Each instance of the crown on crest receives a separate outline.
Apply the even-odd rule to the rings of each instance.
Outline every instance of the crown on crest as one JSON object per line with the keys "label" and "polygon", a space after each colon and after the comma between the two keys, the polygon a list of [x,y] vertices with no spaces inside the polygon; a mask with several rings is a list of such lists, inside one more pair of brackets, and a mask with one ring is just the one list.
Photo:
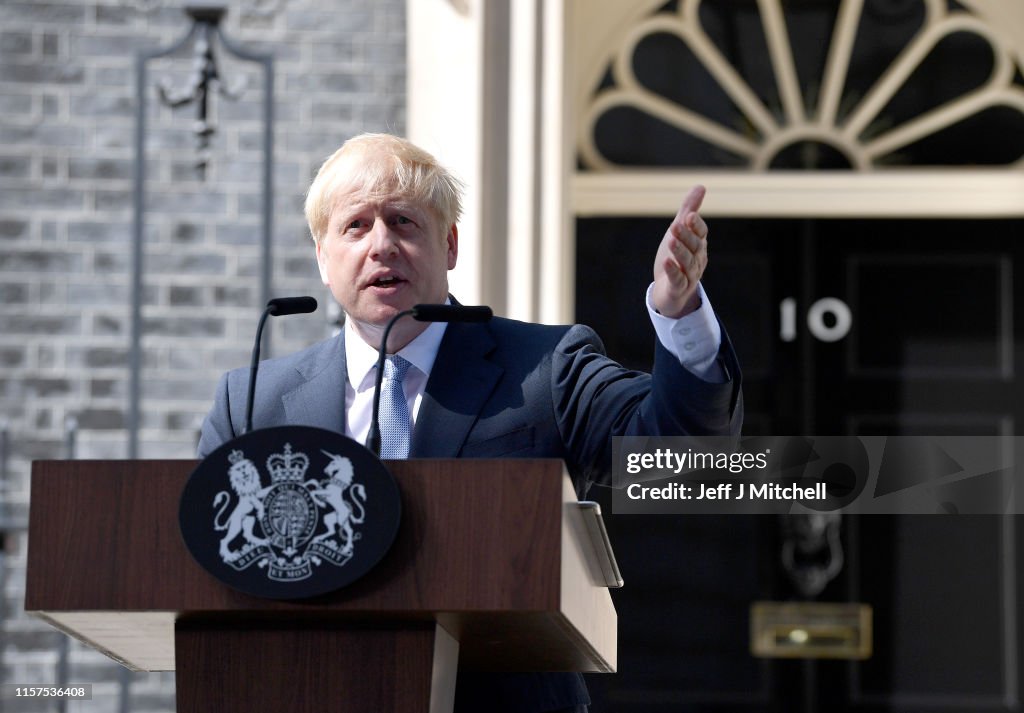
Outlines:
{"label": "crown on crest", "polygon": [[272,454],[267,460],[267,467],[274,483],[295,482],[302,482],[309,465],[309,458],[303,453],[292,454],[291,444],[286,442],[283,453]]}
{"label": "crown on crest", "polygon": [[240,450],[236,449],[231,451],[228,457],[230,463],[235,464],[243,460],[244,460],[244,453]]}

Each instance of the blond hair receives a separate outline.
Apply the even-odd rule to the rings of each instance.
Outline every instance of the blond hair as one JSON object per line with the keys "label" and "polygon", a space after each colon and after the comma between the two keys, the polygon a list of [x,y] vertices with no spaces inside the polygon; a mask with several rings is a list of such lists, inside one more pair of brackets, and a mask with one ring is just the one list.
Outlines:
{"label": "blond hair", "polygon": [[431,155],[406,139],[387,134],[365,133],[349,139],[322,164],[308,191],[305,202],[305,215],[314,241],[319,244],[326,233],[332,211],[339,196],[349,192],[372,198],[378,198],[398,193],[433,209],[445,230],[457,222],[461,214],[463,184]]}

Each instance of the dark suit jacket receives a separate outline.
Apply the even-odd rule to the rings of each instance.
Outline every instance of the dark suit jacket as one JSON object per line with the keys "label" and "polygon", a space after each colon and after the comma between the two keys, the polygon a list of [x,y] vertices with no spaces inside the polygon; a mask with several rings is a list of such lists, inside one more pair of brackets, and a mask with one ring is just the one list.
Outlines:
{"label": "dark suit jacket", "polygon": [[[586,326],[544,326],[497,318],[486,324],[449,324],[428,381],[413,434],[410,457],[553,457],[563,459],[581,498],[593,483],[609,483],[612,435],[737,435],[743,418],[739,367],[725,331],[719,358],[730,381],[713,385],[693,376],[658,342],[652,375],[627,370],[605,356],[599,337]],[[261,363],[257,385],[253,421],[255,428],[301,424],[343,432],[346,370],[343,334],[295,354]],[[456,711],[545,711],[590,702],[581,677],[575,674],[461,675],[457,686]],[[242,432],[249,371],[246,367],[225,374],[217,389],[215,403],[203,426],[199,449],[201,457]]]}

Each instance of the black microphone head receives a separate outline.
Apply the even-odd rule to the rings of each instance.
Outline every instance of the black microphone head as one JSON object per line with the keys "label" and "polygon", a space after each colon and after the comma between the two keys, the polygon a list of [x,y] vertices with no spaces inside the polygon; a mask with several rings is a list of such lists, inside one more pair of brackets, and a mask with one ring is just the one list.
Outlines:
{"label": "black microphone head", "polygon": [[431,322],[485,322],[490,320],[494,314],[489,306],[470,306],[435,304],[418,304],[412,308],[412,317],[418,321]]}
{"label": "black microphone head", "polygon": [[310,313],[316,311],[318,303],[316,299],[310,296],[301,296],[299,297],[286,297],[271,299],[267,304],[266,311],[272,316],[279,316],[303,313]]}

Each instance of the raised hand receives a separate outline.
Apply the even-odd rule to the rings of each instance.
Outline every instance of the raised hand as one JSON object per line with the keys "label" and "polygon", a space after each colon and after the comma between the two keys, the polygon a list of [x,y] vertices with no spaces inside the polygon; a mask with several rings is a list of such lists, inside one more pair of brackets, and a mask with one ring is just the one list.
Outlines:
{"label": "raised hand", "polygon": [[654,263],[654,289],[652,295],[653,304],[659,313],[671,318],[679,318],[696,310],[699,306],[697,287],[708,261],[707,239],[708,227],[698,212],[706,192],[703,186],[698,185],[690,190],[660,244]]}

